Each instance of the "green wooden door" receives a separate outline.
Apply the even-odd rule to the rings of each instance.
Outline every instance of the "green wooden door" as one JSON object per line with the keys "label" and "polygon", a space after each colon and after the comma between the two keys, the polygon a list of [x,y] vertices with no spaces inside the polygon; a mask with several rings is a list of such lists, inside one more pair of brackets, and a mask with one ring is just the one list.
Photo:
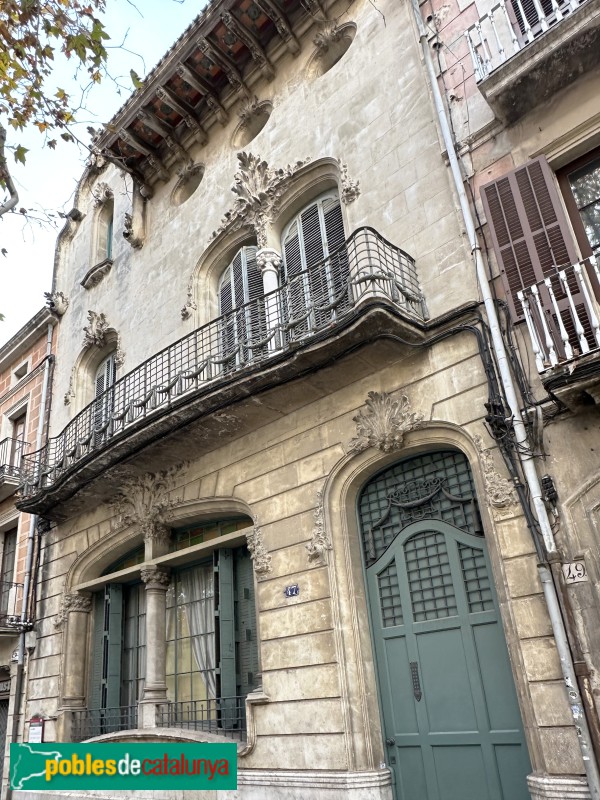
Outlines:
{"label": "green wooden door", "polygon": [[394,773],[396,800],[529,800],[526,778],[530,768],[517,701],[484,540],[442,521],[429,519],[409,524],[378,559],[366,569],[388,762]]}

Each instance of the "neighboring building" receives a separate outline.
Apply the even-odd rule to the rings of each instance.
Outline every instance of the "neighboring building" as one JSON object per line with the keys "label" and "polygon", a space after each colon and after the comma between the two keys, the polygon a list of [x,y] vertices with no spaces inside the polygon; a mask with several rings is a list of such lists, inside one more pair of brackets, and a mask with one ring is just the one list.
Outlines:
{"label": "neighboring building", "polygon": [[[239,798],[470,800],[589,797],[583,768],[593,761],[576,689],[566,692],[553,632],[562,648],[562,617],[551,609],[555,588],[542,588],[535,564],[547,561],[537,530],[553,553],[555,532],[561,549],[552,563],[593,738],[597,730],[598,642],[597,454],[600,442],[594,398],[597,347],[593,271],[567,279],[576,311],[586,320],[578,352],[569,349],[569,295],[556,295],[549,314],[520,310],[514,293],[549,273],[546,263],[524,276],[521,242],[542,252],[540,229],[518,227],[508,194],[501,175],[543,152],[561,168],[591,150],[600,133],[595,0],[573,8],[497,69],[475,81],[465,31],[480,12],[472,5],[421,6],[451,108],[463,166],[497,212],[492,240],[517,260],[508,273],[509,309],[497,334],[487,281],[477,280],[471,254],[481,263],[444,157],[452,152],[435,111],[411,5],[397,1],[217,0],[192,24],[100,135],[57,247],[53,302],[64,310],[58,330],[50,441],[26,460],[20,508],[50,520],[40,572],[37,636],[29,667],[25,718],[43,717],[47,741],[235,738],[239,743]],[[542,235],[553,251],[570,236],[547,163],[539,160],[529,170],[546,224]],[[582,199],[573,193],[589,231],[597,224],[596,194]],[[535,325],[562,326],[568,333],[552,343]],[[561,31],[583,36],[558,52],[552,45]],[[568,579],[588,577],[565,588],[559,558],[574,565]],[[544,67],[544,41],[565,60]],[[536,462],[544,487],[544,498],[533,490]],[[565,245],[569,264],[588,254]],[[596,169],[581,161],[584,183]],[[511,399],[511,373],[521,396]]]}
{"label": "neighboring building", "polygon": [[25,603],[24,590],[28,543],[33,517],[17,510],[15,503],[22,457],[42,443],[47,421],[44,386],[48,387],[51,371],[50,356],[55,316],[45,307],[40,311],[0,349],[0,774],[9,751],[4,748],[11,740],[14,718],[14,701],[19,665],[18,653],[20,632],[31,628],[34,602],[31,593]]}

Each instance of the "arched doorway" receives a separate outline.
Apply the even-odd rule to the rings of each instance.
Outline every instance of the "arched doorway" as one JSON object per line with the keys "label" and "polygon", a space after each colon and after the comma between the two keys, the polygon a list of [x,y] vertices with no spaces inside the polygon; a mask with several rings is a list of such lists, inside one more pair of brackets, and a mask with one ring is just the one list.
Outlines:
{"label": "arched doorway", "polygon": [[387,759],[394,774],[396,800],[529,800],[526,778],[530,768],[516,695],[470,469],[466,457],[458,451],[445,450],[421,455],[399,462],[371,479],[359,496],[358,508],[380,702]]}

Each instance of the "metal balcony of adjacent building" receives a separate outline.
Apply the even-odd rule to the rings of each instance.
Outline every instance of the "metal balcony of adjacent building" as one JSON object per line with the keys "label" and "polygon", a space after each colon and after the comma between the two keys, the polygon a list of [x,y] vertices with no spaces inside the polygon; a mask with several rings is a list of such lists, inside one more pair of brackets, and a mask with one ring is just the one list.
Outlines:
{"label": "metal balcony of adjacent building", "polygon": [[600,64],[600,0],[501,0],[468,29],[465,34],[473,62],[478,87],[498,117],[509,123],[513,123],[537,106],[543,104],[558,91]]}
{"label": "metal balcony of adjacent building", "polygon": [[267,387],[280,385],[331,362],[349,349],[359,347],[374,333],[397,326],[398,332],[417,340],[423,337],[423,323],[428,317],[413,258],[367,227],[356,230],[341,248],[311,268],[293,275],[276,291],[237,308],[198,329],[148,359],[119,380],[81,412],[41,450],[24,458],[19,508],[52,516],[51,510],[110,468],[152,443],[157,442],[195,420],[203,420],[202,438],[208,437],[208,418],[227,406],[256,395]]}
{"label": "metal balcony of adjacent building", "polygon": [[518,292],[537,369],[545,388],[574,411],[600,403],[600,307],[593,290],[600,285],[600,272],[596,258],[591,257],[583,261],[557,270],[541,281]]}
{"label": "metal balcony of adjacent building", "polygon": [[27,445],[22,439],[7,438],[0,442],[0,502],[15,493],[19,485],[19,479],[21,459],[25,452]]}
{"label": "metal balcony of adjacent building", "polygon": [[21,616],[23,592],[23,584],[10,582],[0,582],[0,637],[17,634],[21,629]]}

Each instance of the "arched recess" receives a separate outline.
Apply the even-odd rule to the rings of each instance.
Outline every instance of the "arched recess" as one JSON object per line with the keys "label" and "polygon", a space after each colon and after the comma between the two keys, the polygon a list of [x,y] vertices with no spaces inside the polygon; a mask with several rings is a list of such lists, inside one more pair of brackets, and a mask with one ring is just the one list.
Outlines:
{"label": "arched recess", "polygon": [[119,336],[116,330],[108,327],[103,336],[103,342],[102,346],[91,345],[82,349],[73,367],[71,383],[69,393],[73,399],[71,404],[75,415],[92,402],[95,396],[95,380],[98,367],[112,353],[116,354],[119,349]]}
{"label": "arched recess", "polygon": [[[371,448],[357,455],[347,456],[340,461],[327,480],[323,497],[327,528],[333,545],[329,560],[333,612],[347,734],[346,745],[350,769],[375,769],[382,763],[386,763],[388,754],[384,749],[375,664],[363,567],[357,510],[357,500],[362,489],[372,477],[394,463],[430,450],[456,449],[466,456],[471,467],[490,559],[505,634],[514,676],[520,679],[526,672],[517,639],[515,623],[506,593],[503,566],[499,551],[495,526],[486,504],[483,478],[477,450],[471,439],[457,426],[433,423],[424,428],[410,432],[405,439],[405,447],[400,451],[384,454]],[[529,753],[535,770],[536,762],[541,763],[540,752],[529,691],[524,680],[514,680],[528,742]]]}
{"label": "arched recess", "polygon": [[[101,576],[109,565],[143,542],[143,538],[136,525],[132,524],[102,537],[90,547],[78,556],[68,572],[65,583],[65,592],[75,591],[83,585]],[[212,497],[178,503],[172,510],[169,519],[169,527],[178,527],[200,521],[235,515],[252,517],[251,509],[247,504],[238,499],[226,497]]]}

